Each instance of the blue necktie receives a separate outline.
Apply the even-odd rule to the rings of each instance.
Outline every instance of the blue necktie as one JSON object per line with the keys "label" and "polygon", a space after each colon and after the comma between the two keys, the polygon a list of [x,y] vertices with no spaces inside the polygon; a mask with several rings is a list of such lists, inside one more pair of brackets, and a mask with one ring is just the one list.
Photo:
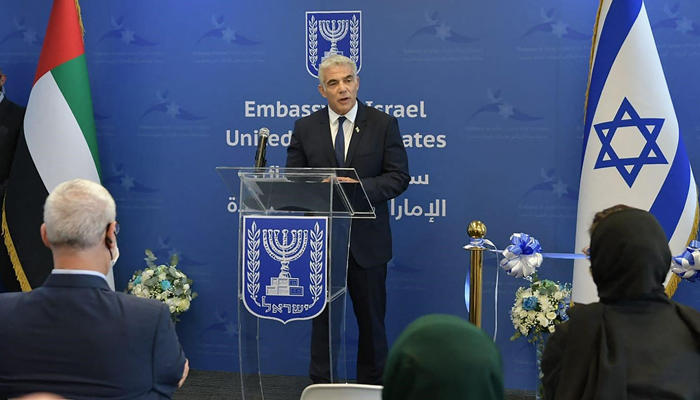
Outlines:
{"label": "blue necktie", "polygon": [[338,128],[335,141],[335,153],[338,167],[344,167],[345,161],[345,145],[343,125],[347,118],[341,115],[338,119]]}

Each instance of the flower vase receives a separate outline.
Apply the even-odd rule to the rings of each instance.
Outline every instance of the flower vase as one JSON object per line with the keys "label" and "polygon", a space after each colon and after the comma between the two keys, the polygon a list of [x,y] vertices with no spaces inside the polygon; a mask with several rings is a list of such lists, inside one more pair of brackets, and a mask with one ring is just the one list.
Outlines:
{"label": "flower vase", "polygon": [[533,343],[535,345],[536,353],[537,379],[537,386],[535,392],[536,400],[542,400],[544,397],[544,389],[542,381],[543,375],[541,367],[541,362],[547,337],[547,334],[541,334],[536,337]]}

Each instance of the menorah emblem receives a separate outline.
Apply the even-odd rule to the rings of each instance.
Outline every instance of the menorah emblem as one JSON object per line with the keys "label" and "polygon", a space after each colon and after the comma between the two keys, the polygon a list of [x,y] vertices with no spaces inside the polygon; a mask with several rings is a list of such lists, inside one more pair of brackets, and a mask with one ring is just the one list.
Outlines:
{"label": "menorah emblem", "polygon": [[319,30],[322,37],[331,43],[330,51],[324,52],[324,58],[336,54],[343,55],[343,52],[338,50],[337,42],[343,39],[347,35],[349,27],[349,20],[319,20]]}
{"label": "menorah emblem", "polygon": [[266,294],[271,295],[294,296],[303,296],[303,287],[299,285],[299,279],[292,277],[289,271],[289,263],[299,258],[305,252],[308,240],[308,230],[300,229],[263,229],[263,245],[268,255],[273,259],[281,263],[280,274],[276,277],[272,277],[270,285],[266,286]]}
{"label": "menorah emblem", "polygon": [[361,43],[361,11],[306,11],[306,69],[313,77],[318,77],[320,63],[332,55],[341,55],[349,57],[356,65],[359,73],[362,66]]}

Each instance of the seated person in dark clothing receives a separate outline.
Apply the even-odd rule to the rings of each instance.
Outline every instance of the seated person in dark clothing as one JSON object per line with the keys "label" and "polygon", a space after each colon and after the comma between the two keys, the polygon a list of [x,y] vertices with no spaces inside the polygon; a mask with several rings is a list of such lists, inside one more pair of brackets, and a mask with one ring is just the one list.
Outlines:
{"label": "seated person in dark clothing", "polygon": [[389,354],[383,380],[384,384],[382,395],[383,400],[504,400],[504,390],[502,360],[498,349],[491,338],[483,331],[474,325],[456,316],[435,314],[422,317],[410,324],[397,340]]}
{"label": "seated person in dark clothing", "polygon": [[[24,108],[12,102],[5,93],[5,85],[7,78],[0,67],[0,208],[2,208],[16,149],[23,123],[25,112]],[[3,288],[8,291],[21,291],[20,283],[14,274],[14,270],[10,267],[11,262],[4,243],[3,237],[0,237],[0,287],[1,292]]]}
{"label": "seated person in dark clothing", "polygon": [[590,256],[592,276],[597,286],[600,301],[587,305],[575,305],[569,312],[570,320],[558,326],[546,344],[541,366],[546,400],[589,399],[593,400],[678,399],[700,399],[700,386],[696,384],[700,373],[700,313],[669,299],[665,294],[663,284],[669,270],[672,257],[665,232],[651,213],[618,204],[597,214],[591,228]]}
{"label": "seated person in dark clothing", "polygon": [[7,78],[0,67],[0,204],[2,202],[10,173],[11,166],[14,158],[14,154],[22,127],[25,112],[24,108],[12,102],[5,94],[4,86]]}

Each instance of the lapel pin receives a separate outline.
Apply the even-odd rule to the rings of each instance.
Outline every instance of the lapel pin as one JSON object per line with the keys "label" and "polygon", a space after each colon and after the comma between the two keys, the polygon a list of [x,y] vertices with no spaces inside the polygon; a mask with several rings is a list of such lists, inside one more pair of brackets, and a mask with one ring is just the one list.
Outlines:
{"label": "lapel pin", "polygon": [[355,127],[355,130],[358,134],[359,132],[359,127]]}

